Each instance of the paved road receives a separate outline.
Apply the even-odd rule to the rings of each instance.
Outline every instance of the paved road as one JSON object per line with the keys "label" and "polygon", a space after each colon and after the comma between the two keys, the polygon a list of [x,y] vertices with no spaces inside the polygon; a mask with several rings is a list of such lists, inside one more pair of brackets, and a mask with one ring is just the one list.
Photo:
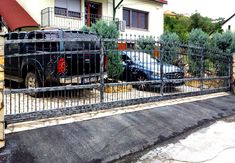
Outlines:
{"label": "paved road", "polygon": [[75,162],[105,162],[112,161],[126,155],[139,151],[156,144],[174,137],[189,130],[214,120],[231,115],[235,114],[235,96],[231,95],[224,96],[210,99],[168,106],[159,107],[141,111],[123,114],[85,121],[36,129],[22,132],[9,134],[6,137],[7,141],[7,149],[12,151],[11,162],[23,163],[32,162],[48,162],[52,163]]}
{"label": "paved road", "polygon": [[137,163],[180,163],[184,162],[195,163],[234,163],[235,161],[234,155],[235,151],[235,116],[234,116],[218,121],[210,126],[201,129],[197,131],[192,133],[185,138],[180,139],[176,141],[160,147],[159,146],[145,154],[138,159]]}

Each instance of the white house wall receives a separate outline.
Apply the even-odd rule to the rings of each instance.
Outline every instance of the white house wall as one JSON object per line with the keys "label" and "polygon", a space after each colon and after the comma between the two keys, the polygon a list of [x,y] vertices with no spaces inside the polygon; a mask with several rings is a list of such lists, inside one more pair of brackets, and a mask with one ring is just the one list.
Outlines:
{"label": "white house wall", "polygon": [[41,10],[42,10],[48,7],[54,7],[54,0],[16,0],[31,16],[38,24],[41,24]]}
{"label": "white house wall", "polygon": [[[120,7],[117,9],[116,16],[119,20],[123,20],[123,7],[139,10],[148,12],[149,13],[148,20],[149,18],[148,25],[148,30],[140,29],[126,29],[126,31],[121,33],[124,35],[128,35],[132,34],[139,35],[143,35],[159,37],[163,32],[163,4],[158,3],[147,0],[124,0]],[[55,5],[55,0],[17,0],[17,1],[32,17],[38,24],[41,24],[41,10],[42,10],[49,7],[54,7]],[[109,19],[113,16],[113,0],[92,0],[90,1],[102,3],[102,11],[103,19],[105,19],[105,16],[111,17]],[[85,11],[85,0],[81,0],[81,12],[84,13]],[[117,4],[120,0],[115,0]],[[79,19],[77,20],[74,19],[73,21],[77,21],[78,23]],[[71,19],[67,21],[71,22],[73,20]],[[66,25],[66,21],[65,24],[63,25]]]}
{"label": "white house wall", "polygon": [[149,13],[148,30],[140,29],[126,29],[126,31],[121,33],[124,35],[128,34],[126,35],[134,34],[138,36],[139,35],[144,35],[148,36],[151,35],[157,37],[159,37],[163,32],[163,5],[159,3],[155,2],[152,2],[148,0],[124,0],[120,7],[117,11],[116,14],[116,18],[119,18],[119,20],[123,20],[123,7],[139,10],[144,11]]}
{"label": "white house wall", "polygon": [[228,30],[228,26],[230,25],[230,30],[233,32],[235,32],[235,16],[232,18],[222,26],[223,30],[226,31]]}

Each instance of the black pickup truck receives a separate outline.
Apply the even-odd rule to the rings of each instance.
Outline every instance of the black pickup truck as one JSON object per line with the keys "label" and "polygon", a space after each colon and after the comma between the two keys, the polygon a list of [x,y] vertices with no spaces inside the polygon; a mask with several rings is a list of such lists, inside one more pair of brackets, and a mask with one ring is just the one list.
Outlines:
{"label": "black pickup truck", "polygon": [[[100,77],[100,40],[97,35],[90,33],[85,33],[81,31],[69,30],[58,30],[37,30],[29,32],[14,32],[6,35],[5,52],[5,79],[23,83],[24,83],[27,88],[35,88],[56,85],[81,84],[86,84],[99,81]],[[104,73],[106,76],[107,66],[107,57],[104,55]]]}

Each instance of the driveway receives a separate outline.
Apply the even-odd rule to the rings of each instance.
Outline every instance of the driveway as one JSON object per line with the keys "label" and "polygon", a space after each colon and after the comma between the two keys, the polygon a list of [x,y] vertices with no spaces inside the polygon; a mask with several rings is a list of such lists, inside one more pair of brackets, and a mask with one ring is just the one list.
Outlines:
{"label": "driveway", "polygon": [[196,100],[196,101],[158,107],[154,106],[146,110],[142,110],[134,112],[108,116],[95,119],[91,119],[86,121],[79,121],[71,123],[39,128],[31,130],[8,134],[6,135],[7,145],[6,150],[10,150],[11,154],[10,158],[11,162],[23,163],[32,162],[54,162],[58,163],[69,162],[104,162],[113,161],[155,145],[175,137],[185,132],[208,123],[209,122],[235,114],[235,107],[234,103],[235,99],[235,95],[225,94],[225,95],[213,98]]}

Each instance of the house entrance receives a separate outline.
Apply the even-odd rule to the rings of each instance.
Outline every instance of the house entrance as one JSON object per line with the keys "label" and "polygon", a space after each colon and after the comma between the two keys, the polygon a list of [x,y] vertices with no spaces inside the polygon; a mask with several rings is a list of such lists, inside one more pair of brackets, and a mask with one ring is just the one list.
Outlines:
{"label": "house entrance", "polygon": [[85,14],[86,20],[86,24],[89,28],[93,23],[96,23],[100,18],[101,20],[102,14],[102,3],[93,2],[89,0],[87,0],[85,3]]}

